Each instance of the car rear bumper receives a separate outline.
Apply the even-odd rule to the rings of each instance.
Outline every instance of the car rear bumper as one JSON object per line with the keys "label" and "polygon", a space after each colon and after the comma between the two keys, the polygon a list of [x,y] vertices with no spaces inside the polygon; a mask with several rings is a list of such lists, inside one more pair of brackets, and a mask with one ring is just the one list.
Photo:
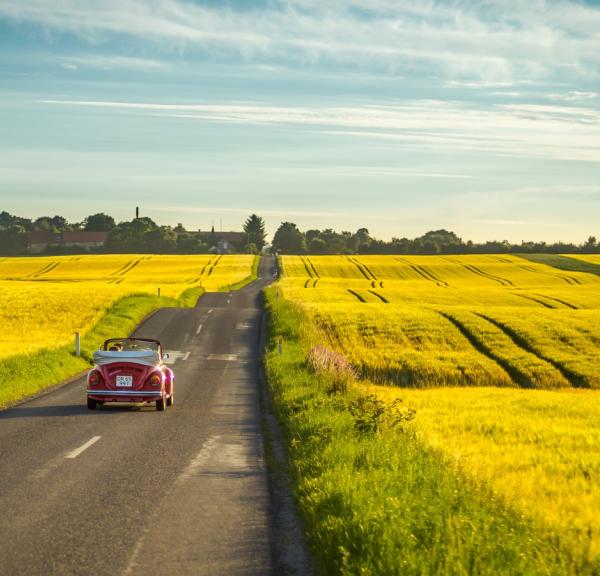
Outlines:
{"label": "car rear bumper", "polygon": [[152,401],[158,399],[162,396],[162,390],[157,390],[153,391],[149,390],[89,390],[88,388],[87,393],[88,398],[100,401],[109,402],[143,402]]}

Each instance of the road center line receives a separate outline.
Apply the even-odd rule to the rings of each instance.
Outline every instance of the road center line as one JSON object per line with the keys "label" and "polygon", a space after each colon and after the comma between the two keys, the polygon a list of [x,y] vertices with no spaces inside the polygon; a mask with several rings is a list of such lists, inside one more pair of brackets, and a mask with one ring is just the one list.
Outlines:
{"label": "road center line", "polygon": [[183,361],[189,360],[188,359],[190,355],[190,351],[189,351],[187,352],[186,352],[182,358]]}
{"label": "road center line", "polygon": [[99,440],[101,439],[101,436],[94,436],[88,441],[84,444],[66,455],[65,458],[69,459],[73,459],[80,455],[84,451],[90,447]]}
{"label": "road center line", "polygon": [[200,334],[201,331],[203,327],[203,325],[204,324],[200,323],[196,331],[196,335]]}
{"label": "road center line", "polygon": [[213,311],[213,309],[209,309],[208,312],[208,314],[211,314]]}

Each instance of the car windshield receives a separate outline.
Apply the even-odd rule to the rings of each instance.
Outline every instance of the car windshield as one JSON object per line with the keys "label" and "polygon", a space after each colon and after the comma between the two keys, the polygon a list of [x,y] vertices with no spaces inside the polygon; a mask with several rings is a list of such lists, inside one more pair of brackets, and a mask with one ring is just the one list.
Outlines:
{"label": "car windshield", "polygon": [[133,338],[128,338],[124,339],[116,339],[107,341],[105,345],[105,350],[114,352],[129,351],[152,351],[157,352],[159,347],[158,343],[156,342],[141,340]]}

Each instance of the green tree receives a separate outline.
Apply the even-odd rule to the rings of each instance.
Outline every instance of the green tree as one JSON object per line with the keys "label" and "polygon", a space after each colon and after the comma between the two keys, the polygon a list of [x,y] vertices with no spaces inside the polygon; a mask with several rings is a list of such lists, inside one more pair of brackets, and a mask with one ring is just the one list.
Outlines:
{"label": "green tree", "polygon": [[98,213],[86,217],[83,223],[83,227],[85,231],[95,231],[110,232],[116,225],[115,221],[113,217],[104,213]]}
{"label": "green tree", "polygon": [[146,234],[147,234],[158,227],[149,217],[143,217],[130,221],[120,223],[110,231],[106,243],[106,249],[110,252],[125,253],[129,252],[134,253],[142,253],[148,251],[148,246],[146,240]]}
{"label": "green tree", "polygon": [[309,244],[309,252],[312,254],[323,254],[327,253],[327,244],[322,238],[318,237],[313,237]]}
{"label": "green tree", "polygon": [[177,233],[169,226],[160,226],[146,232],[144,236],[146,247],[146,251],[157,253],[172,253],[176,251],[177,245]]}
{"label": "green tree", "polygon": [[284,254],[299,254],[305,252],[305,240],[303,235],[297,228],[296,224],[289,222],[283,222],[275,233],[273,240],[273,247],[275,250]]}
{"label": "green tree", "polygon": [[18,225],[23,227],[27,231],[31,231],[33,226],[31,220],[26,218],[15,216],[3,210],[0,214],[0,228],[7,228],[13,225]]}
{"label": "green tree", "polygon": [[36,219],[33,223],[33,229],[36,231],[42,231],[46,232],[59,233],[69,229],[70,228],[66,219],[61,216],[56,215],[52,217],[43,216]]}
{"label": "green tree", "polygon": [[310,229],[305,232],[305,241],[309,246],[313,239],[319,237],[320,233],[321,233],[320,230],[316,229]]}
{"label": "green tree", "polygon": [[24,227],[20,225],[14,224],[4,228],[0,228],[0,253],[8,255],[12,255],[25,253],[27,248],[27,233]]}
{"label": "green tree", "polygon": [[246,245],[254,244],[260,252],[266,243],[266,234],[264,220],[255,214],[253,214],[245,221],[243,229],[246,235]]}

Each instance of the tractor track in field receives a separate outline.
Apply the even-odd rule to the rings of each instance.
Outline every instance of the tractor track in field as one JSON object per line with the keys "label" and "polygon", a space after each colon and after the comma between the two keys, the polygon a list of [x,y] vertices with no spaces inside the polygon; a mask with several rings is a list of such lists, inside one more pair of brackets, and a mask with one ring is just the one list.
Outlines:
{"label": "tractor track in field", "polygon": [[530,272],[557,278],[564,281],[570,285],[581,285],[581,283],[578,279],[568,275],[550,272],[536,269],[536,268],[525,265],[519,264],[513,264],[520,268]]}
{"label": "tractor track in field", "polygon": [[57,268],[61,263],[62,262],[52,262],[37,272],[30,275],[30,277],[34,278],[38,278],[51,272]]}
{"label": "tractor track in field", "polygon": [[118,269],[118,270],[107,277],[107,283],[112,284],[121,284],[125,279],[125,275],[137,267],[144,258],[140,258],[140,259],[128,261],[125,265]]}
{"label": "tractor track in field", "polygon": [[446,260],[456,265],[459,265],[476,275],[497,282],[505,287],[514,287],[514,283],[507,279],[497,275],[489,273],[473,265],[468,264],[464,264],[459,261],[449,257],[442,257]]}
{"label": "tractor track in field", "polygon": [[367,303],[367,301],[361,294],[356,291],[349,288],[347,288],[347,291],[355,297],[362,303]]}
{"label": "tractor track in field", "polygon": [[211,264],[213,261],[215,257],[211,257],[203,266],[198,276],[194,276],[190,278],[187,280],[187,284],[194,284],[200,282],[207,268],[210,268]]}
{"label": "tractor track in field", "polygon": [[532,301],[548,309],[556,309],[558,308],[554,305],[539,299],[532,296],[522,294],[514,292],[513,293],[514,295],[521,298],[531,301]]}
{"label": "tractor track in field", "polygon": [[484,314],[477,313],[478,316],[486,320],[498,328],[508,337],[512,340],[514,344],[522,349],[554,367],[573,387],[582,388],[590,388],[589,385],[581,375],[577,374],[566,367],[559,362],[535,349],[528,341],[507,325],[499,321]]}
{"label": "tractor track in field", "polygon": [[374,290],[369,290],[367,291],[376,297],[384,303],[389,304],[389,300],[385,297]]}
{"label": "tractor track in field", "polygon": [[[446,312],[438,312],[447,320],[452,323],[477,351],[486,356],[506,372],[512,381],[520,388],[528,388],[533,389],[535,387],[529,376],[520,370],[510,362],[501,356],[497,354],[482,340],[467,326],[457,318]],[[486,317],[479,314],[475,314],[501,330],[501,328],[492,322]],[[542,360],[538,355],[529,351],[515,342],[518,347],[532,354]]]}
{"label": "tractor track in field", "polygon": [[450,285],[446,282],[437,277],[432,273],[428,271],[425,267],[412,263],[400,257],[394,257],[395,260],[406,265],[410,267],[419,275],[426,280],[436,283],[437,286],[442,287],[447,287]]}
{"label": "tractor track in field", "polygon": [[308,287],[316,288],[317,284],[320,279],[320,276],[311,260],[307,257],[300,257],[306,271],[309,276],[304,285],[304,288],[310,288]]}
{"label": "tractor track in field", "polygon": [[[534,296],[530,295],[513,292],[514,295],[537,303],[549,309],[561,309],[564,307],[574,310],[578,310],[578,307],[564,300],[554,297],[548,296],[543,294],[535,293]],[[545,299],[551,302],[547,302],[541,299]],[[559,304],[560,306],[555,305]]]}
{"label": "tractor track in field", "polygon": [[554,297],[547,296],[542,294],[536,294],[536,295],[561,304],[566,307],[574,310],[578,310],[579,309],[577,306],[570,303],[564,300]]}
{"label": "tractor track in field", "polygon": [[356,258],[348,256],[347,259],[354,265],[355,265],[363,277],[370,282],[372,288],[384,288],[383,281],[378,278],[371,270],[367,265],[361,262]]}
{"label": "tractor track in field", "polygon": [[438,313],[453,324],[477,351],[490,359],[506,372],[509,377],[518,387],[525,388],[534,388],[527,375],[522,372],[505,359],[498,355],[479,338],[462,322],[450,314],[442,311]]}
{"label": "tractor track in field", "polygon": [[207,277],[211,275],[214,270],[218,265],[221,261],[222,257],[222,255],[219,255],[214,263],[210,267],[207,272]]}

